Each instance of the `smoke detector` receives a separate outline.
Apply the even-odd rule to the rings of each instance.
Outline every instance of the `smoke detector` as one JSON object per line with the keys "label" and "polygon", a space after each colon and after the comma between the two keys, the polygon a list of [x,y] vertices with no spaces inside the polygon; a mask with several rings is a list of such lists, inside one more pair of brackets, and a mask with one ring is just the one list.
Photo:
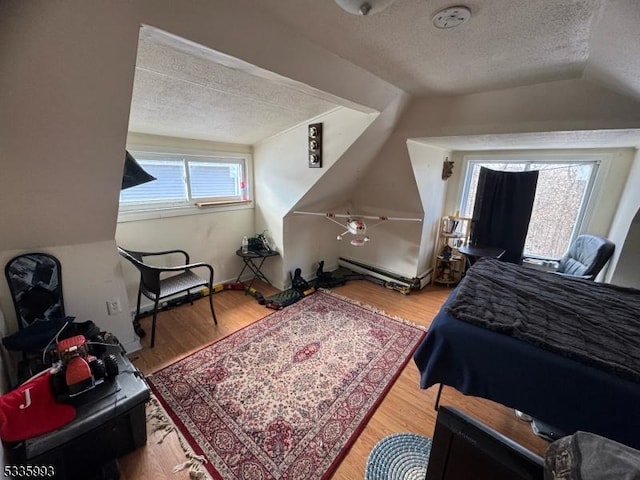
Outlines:
{"label": "smoke detector", "polygon": [[465,6],[455,6],[453,7],[449,7],[442,10],[435,14],[433,18],[433,24],[438,28],[443,29],[452,28],[461,25],[470,19],[471,15],[471,12],[469,8]]}

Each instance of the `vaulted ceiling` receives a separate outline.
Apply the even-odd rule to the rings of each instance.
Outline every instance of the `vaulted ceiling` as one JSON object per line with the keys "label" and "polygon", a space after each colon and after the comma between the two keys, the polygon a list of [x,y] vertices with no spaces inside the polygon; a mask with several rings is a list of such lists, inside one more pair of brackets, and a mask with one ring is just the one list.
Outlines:
{"label": "vaulted ceiling", "polygon": [[209,49],[150,27],[142,27],[139,40],[129,130],[138,133],[251,145],[300,123],[336,108],[328,95]]}
{"label": "vaulted ceiling", "polygon": [[[239,0],[244,6],[251,5],[257,23],[265,15],[326,49],[415,96],[452,96],[567,79],[588,79],[636,99],[640,99],[640,30],[640,1],[630,0],[468,0],[464,3],[473,13],[469,21],[453,29],[437,29],[431,20],[439,10],[453,3],[445,0],[398,0],[376,15],[358,16],[347,13],[330,0]],[[188,42],[143,31],[140,42],[129,131],[234,143],[252,144],[343,105],[360,108],[342,100]]]}

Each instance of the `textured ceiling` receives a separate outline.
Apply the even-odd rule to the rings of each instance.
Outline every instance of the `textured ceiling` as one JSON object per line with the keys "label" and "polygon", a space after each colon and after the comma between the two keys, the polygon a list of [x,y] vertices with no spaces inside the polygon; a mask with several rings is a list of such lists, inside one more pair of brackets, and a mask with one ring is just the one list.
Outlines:
{"label": "textured ceiling", "polygon": [[[448,0],[397,0],[382,12],[365,17],[347,14],[331,0],[235,0],[240,5],[251,7],[256,19],[269,17],[326,49],[416,96],[451,96],[565,79],[586,78],[640,100],[640,0],[467,0],[463,2],[472,12],[471,20],[456,28],[443,31],[432,26],[432,16],[441,9],[459,3]],[[250,145],[334,109],[344,101],[247,64],[143,27],[140,43],[130,121],[130,131]],[[309,19],[323,28],[309,28]]]}
{"label": "textured ceiling", "polygon": [[434,146],[447,149],[465,151],[497,150],[551,149],[573,148],[577,149],[592,148],[640,147],[640,130],[630,129],[583,131],[536,133],[503,134],[497,135],[484,135],[417,138],[413,140]]}
{"label": "textured ceiling", "polygon": [[247,64],[149,27],[141,28],[129,126],[131,132],[250,145],[337,108],[338,104],[325,99],[327,95]]}
{"label": "textured ceiling", "polygon": [[[608,2],[601,0],[469,0],[461,2],[446,0],[397,0],[385,10],[375,15],[364,17],[344,13],[333,1],[297,0],[252,0],[256,5],[288,26],[295,29],[331,51],[415,95],[448,95],[477,92],[556,80],[581,77],[589,56],[589,43],[591,31]],[[452,29],[439,29],[433,26],[432,18],[440,9],[459,3],[466,5],[472,12],[471,20],[460,26]],[[323,28],[306,28],[305,18],[311,18]]]}

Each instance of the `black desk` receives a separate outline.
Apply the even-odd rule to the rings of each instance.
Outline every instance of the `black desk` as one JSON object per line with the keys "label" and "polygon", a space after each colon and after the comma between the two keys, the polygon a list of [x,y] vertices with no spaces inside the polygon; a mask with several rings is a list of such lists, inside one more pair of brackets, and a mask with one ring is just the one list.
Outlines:
{"label": "black desk", "polygon": [[119,373],[114,380],[104,382],[91,390],[71,399],[69,402],[76,407],[76,418],[58,430],[19,442],[4,443],[5,464],[26,465],[51,465],[56,474],[52,479],[81,480],[102,478],[101,469],[105,465],[145,444],[147,439],[145,405],[150,396],[150,391],[142,375],[124,354],[119,351],[119,345],[108,347],[110,352],[116,354],[118,361]]}
{"label": "black desk", "polygon": [[469,263],[469,265],[473,265],[478,258],[484,257],[488,257],[498,259],[504,255],[505,251],[504,249],[497,247],[469,246],[462,246],[457,249],[461,254],[465,255]]}
{"label": "black desk", "polygon": [[249,251],[243,254],[242,249],[237,249],[236,255],[240,256],[244,263],[243,267],[238,276],[235,282],[239,282],[244,272],[247,268],[254,274],[253,278],[246,285],[249,290],[256,279],[260,279],[270,285],[272,284],[265,275],[261,271],[263,264],[267,258],[279,255],[279,252],[272,250],[265,250]]}

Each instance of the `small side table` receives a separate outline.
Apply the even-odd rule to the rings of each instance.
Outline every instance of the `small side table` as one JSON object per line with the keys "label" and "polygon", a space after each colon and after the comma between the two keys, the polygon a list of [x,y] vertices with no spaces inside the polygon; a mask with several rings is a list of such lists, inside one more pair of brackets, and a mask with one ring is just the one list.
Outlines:
{"label": "small side table", "polygon": [[466,257],[470,267],[476,262],[478,258],[484,257],[488,257],[496,259],[500,259],[505,252],[505,250],[501,248],[497,247],[469,246],[462,246],[458,248],[459,252],[466,256]]}
{"label": "small side table", "polygon": [[246,285],[248,289],[252,287],[252,285],[256,279],[260,279],[270,285],[272,284],[265,275],[261,271],[263,264],[267,258],[279,255],[279,252],[272,250],[265,250],[249,251],[243,254],[242,249],[237,249],[236,255],[240,256],[244,263],[243,267],[238,276],[235,282],[240,282],[241,277],[247,268],[254,274],[253,278]]}
{"label": "small side table", "polygon": [[436,261],[436,269],[433,274],[434,275],[433,280],[434,283],[442,284],[449,286],[457,284],[461,279],[464,267],[463,258],[459,255],[452,255],[446,258],[439,254]]}

